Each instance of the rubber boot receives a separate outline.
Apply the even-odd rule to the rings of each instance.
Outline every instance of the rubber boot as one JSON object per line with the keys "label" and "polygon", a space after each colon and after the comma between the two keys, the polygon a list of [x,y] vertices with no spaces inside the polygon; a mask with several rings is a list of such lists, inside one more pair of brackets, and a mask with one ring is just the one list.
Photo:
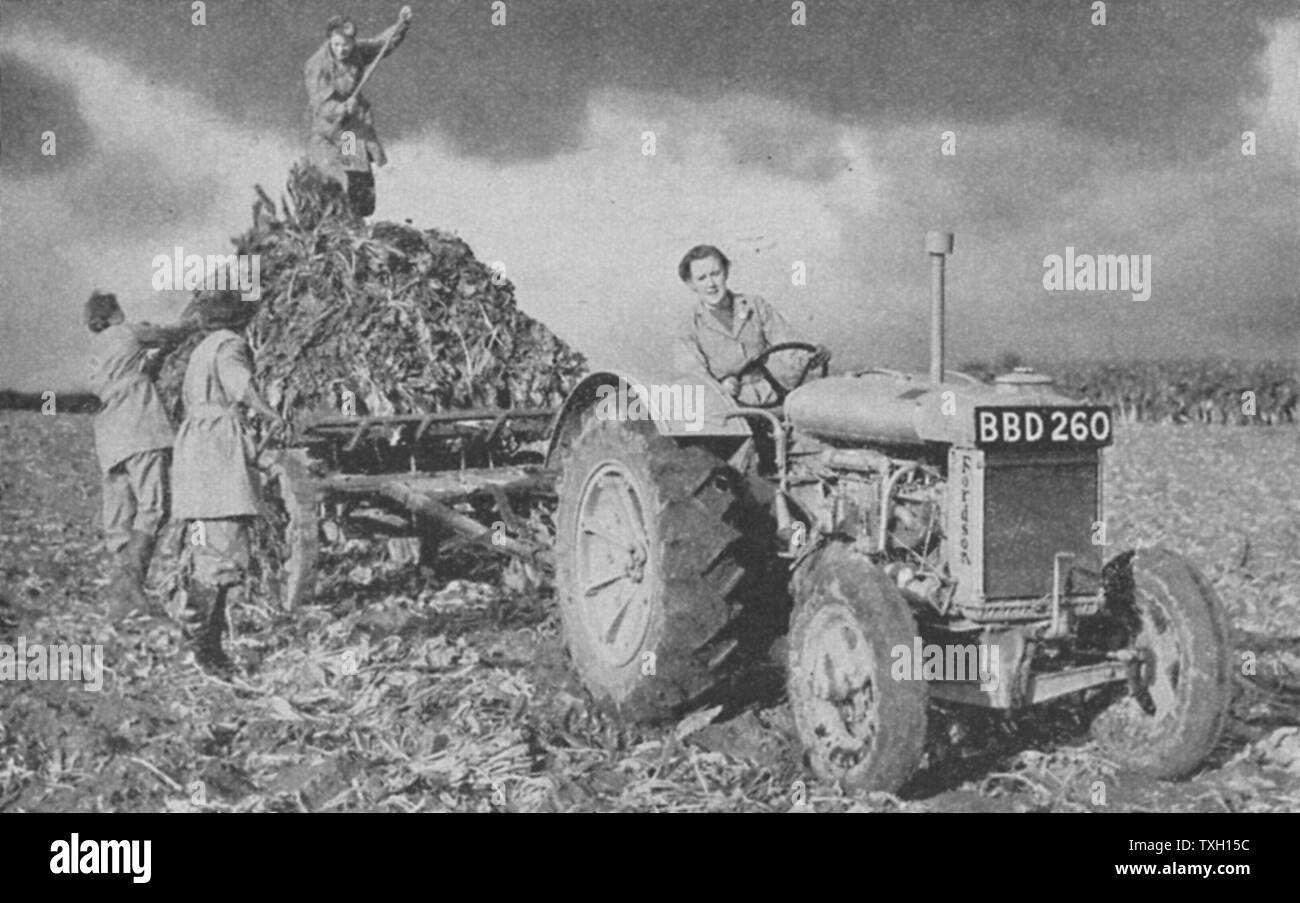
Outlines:
{"label": "rubber boot", "polygon": [[196,659],[202,668],[211,673],[228,675],[234,671],[234,665],[224,651],[223,642],[226,629],[226,599],[232,587],[221,587],[216,590],[214,603],[205,620],[197,644]]}
{"label": "rubber boot", "polygon": [[143,531],[133,531],[131,539],[131,544],[127,547],[133,552],[133,561],[141,590],[143,594],[147,583],[148,574],[156,544],[156,535]]}
{"label": "rubber boot", "polygon": [[133,533],[126,546],[117,552],[114,560],[112,577],[108,587],[109,605],[109,614],[115,620],[121,620],[135,613],[144,611],[148,605],[148,600],[144,593],[139,568],[139,554],[136,547],[138,534]]}
{"label": "rubber boot", "polygon": [[191,623],[188,633],[194,647],[196,663],[205,671],[219,675],[226,675],[233,671],[233,663],[225,654],[222,642],[225,630],[225,599],[230,587],[213,587],[191,580],[188,591]]}
{"label": "rubber boot", "polygon": [[183,637],[187,644],[193,645],[200,633],[207,612],[212,606],[216,590],[190,577],[185,583],[186,604],[180,615]]}

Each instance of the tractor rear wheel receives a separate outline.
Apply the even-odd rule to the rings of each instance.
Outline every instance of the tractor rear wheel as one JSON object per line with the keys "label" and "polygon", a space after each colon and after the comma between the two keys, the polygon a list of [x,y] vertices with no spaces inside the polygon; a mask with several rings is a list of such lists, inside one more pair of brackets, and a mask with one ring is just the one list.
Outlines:
{"label": "tractor rear wheel", "polygon": [[1140,678],[1117,698],[1113,690],[1108,696],[1109,705],[1093,720],[1093,735],[1121,764],[1158,778],[1181,778],[1195,769],[1213,750],[1225,725],[1231,701],[1232,677],[1225,616],[1220,600],[1206,579],[1184,557],[1161,547],[1121,555],[1106,567],[1107,621],[1120,640],[1116,643],[1138,654]]}
{"label": "tractor rear wheel", "polygon": [[923,680],[895,680],[891,674],[892,651],[901,644],[910,650],[918,631],[911,611],[888,577],[867,559],[837,543],[814,555],[795,580],[795,607],[789,638],[788,694],[797,731],[811,767],[819,777],[854,790],[895,792],[908,780],[922,759],[927,729],[928,688]]}
{"label": "tractor rear wheel", "polygon": [[591,420],[567,451],[558,488],[556,549],[557,591],[565,641],[578,674],[598,704],[629,720],[660,721],[678,716],[721,687],[732,666],[739,642],[728,630],[742,613],[741,597],[747,593],[745,536],[764,516],[752,508],[740,476],[717,457],[700,447],[685,447],[655,433],[649,423]]}

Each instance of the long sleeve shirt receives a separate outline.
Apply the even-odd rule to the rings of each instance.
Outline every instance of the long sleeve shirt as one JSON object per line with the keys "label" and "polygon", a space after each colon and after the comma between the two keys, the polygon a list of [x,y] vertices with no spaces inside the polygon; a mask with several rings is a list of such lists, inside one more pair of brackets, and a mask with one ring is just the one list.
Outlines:
{"label": "long sleeve shirt", "polygon": [[[732,293],[732,326],[729,331],[704,305],[697,305],[687,330],[675,343],[674,362],[677,372],[683,375],[693,373],[706,374],[719,382],[734,374],[743,363],[772,345],[800,339],[777,310],[761,296]],[[766,403],[775,394],[760,374],[752,372],[742,379],[740,402],[747,404]]]}
{"label": "long sleeve shirt", "polygon": [[183,327],[165,327],[146,324],[119,323],[91,336],[89,385],[103,404],[94,421],[95,445],[101,468],[106,473],[126,458],[138,453],[172,446],[174,435],[162,401],[149,372],[154,355],[169,351],[183,342],[189,331]]}
{"label": "long sleeve shirt", "polygon": [[177,434],[173,455],[172,515],[179,519],[216,519],[253,515],[259,512],[259,495],[252,438],[243,420],[242,408],[252,389],[253,365],[250,349],[240,334],[223,329],[212,332],[192,351],[183,384],[185,418]]}
{"label": "long sleeve shirt", "polygon": [[[311,120],[311,142],[316,145],[326,143],[334,148],[342,168],[367,171],[371,161],[381,166],[387,163],[386,155],[376,135],[372,110],[363,94],[358,94],[353,112],[349,114],[344,111],[345,103],[357,86],[366,67],[382,53],[386,56],[402,43],[410,22],[403,21],[395,24],[374,38],[357,40],[346,61],[336,59],[327,40],[308,60],[304,70]],[[350,130],[356,138],[356,153],[345,156],[342,152],[342,135]],[[391,37],[386,51],[384,43]]]}

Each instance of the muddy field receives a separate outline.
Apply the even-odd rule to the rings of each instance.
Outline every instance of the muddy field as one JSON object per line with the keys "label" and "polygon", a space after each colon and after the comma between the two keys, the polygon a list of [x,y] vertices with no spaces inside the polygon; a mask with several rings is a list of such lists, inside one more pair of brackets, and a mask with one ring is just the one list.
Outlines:
{"label": "muddy field", "polygon": [[[100,693],[63,681],[0,682],[0,811],[834,810],[1300,811],[1300,581],[1299,432],[1293,428],[1134,426],[1123,429],[1106,471],[1111,546],[1165,543],[1188,554],[1209,575],[1232,615],[1238,660],[1254,660],[1254,673],[1241,675],[1229,733],[1204,771],[1186,783],[1162,784],[1116,772],[1065,708],[1015,722],[991,717],[968,721],[937,718],[926,767],[900,795],[846,796],[807,777],[790,736],[790,715],[777,697],[722,724],[695,716],[667,730],[622,729],[593,713],[566,668],[550,597],[511,592],[496,573],[390,566],[358,549],[346,577],[317,603],[290,615],[250,604],[235,616],[235,654],[244,675],[226,683],[199,672],[166,622],[110,623],[103,615],[104,556],[98,547],[98,485],[88,416],[0,412],[0,643],[103,643],[107,670]],[[165,558],[154,565],[155,587],[175,563]]]}

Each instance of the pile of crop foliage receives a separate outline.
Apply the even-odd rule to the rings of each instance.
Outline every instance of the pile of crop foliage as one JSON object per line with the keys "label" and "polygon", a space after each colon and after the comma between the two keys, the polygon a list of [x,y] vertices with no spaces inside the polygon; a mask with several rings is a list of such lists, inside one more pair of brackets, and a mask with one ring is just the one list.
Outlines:
{"label": "pile of crop foliage", "polygon": [[[261,297],[247,335],[255,360],[257,383],[267,401],[295,425],[313,416],[339,413],[345,400],[355,403],[356,414],[411,414],[482,408],[534,407],[558,404],[585,371],[585,358],[516,307],[512,283],[476,258],[463,239],[442,231],[386,222],[369,225],[347,213],[340,188],[307,164],[293,168],[279,210],[258,186],[253,228],[234,240],[237,255],[260,255]],[[201,339],[196,336],[165,362],[158,384],[173,414],[180,416],[180,388],[189,352]]]}

